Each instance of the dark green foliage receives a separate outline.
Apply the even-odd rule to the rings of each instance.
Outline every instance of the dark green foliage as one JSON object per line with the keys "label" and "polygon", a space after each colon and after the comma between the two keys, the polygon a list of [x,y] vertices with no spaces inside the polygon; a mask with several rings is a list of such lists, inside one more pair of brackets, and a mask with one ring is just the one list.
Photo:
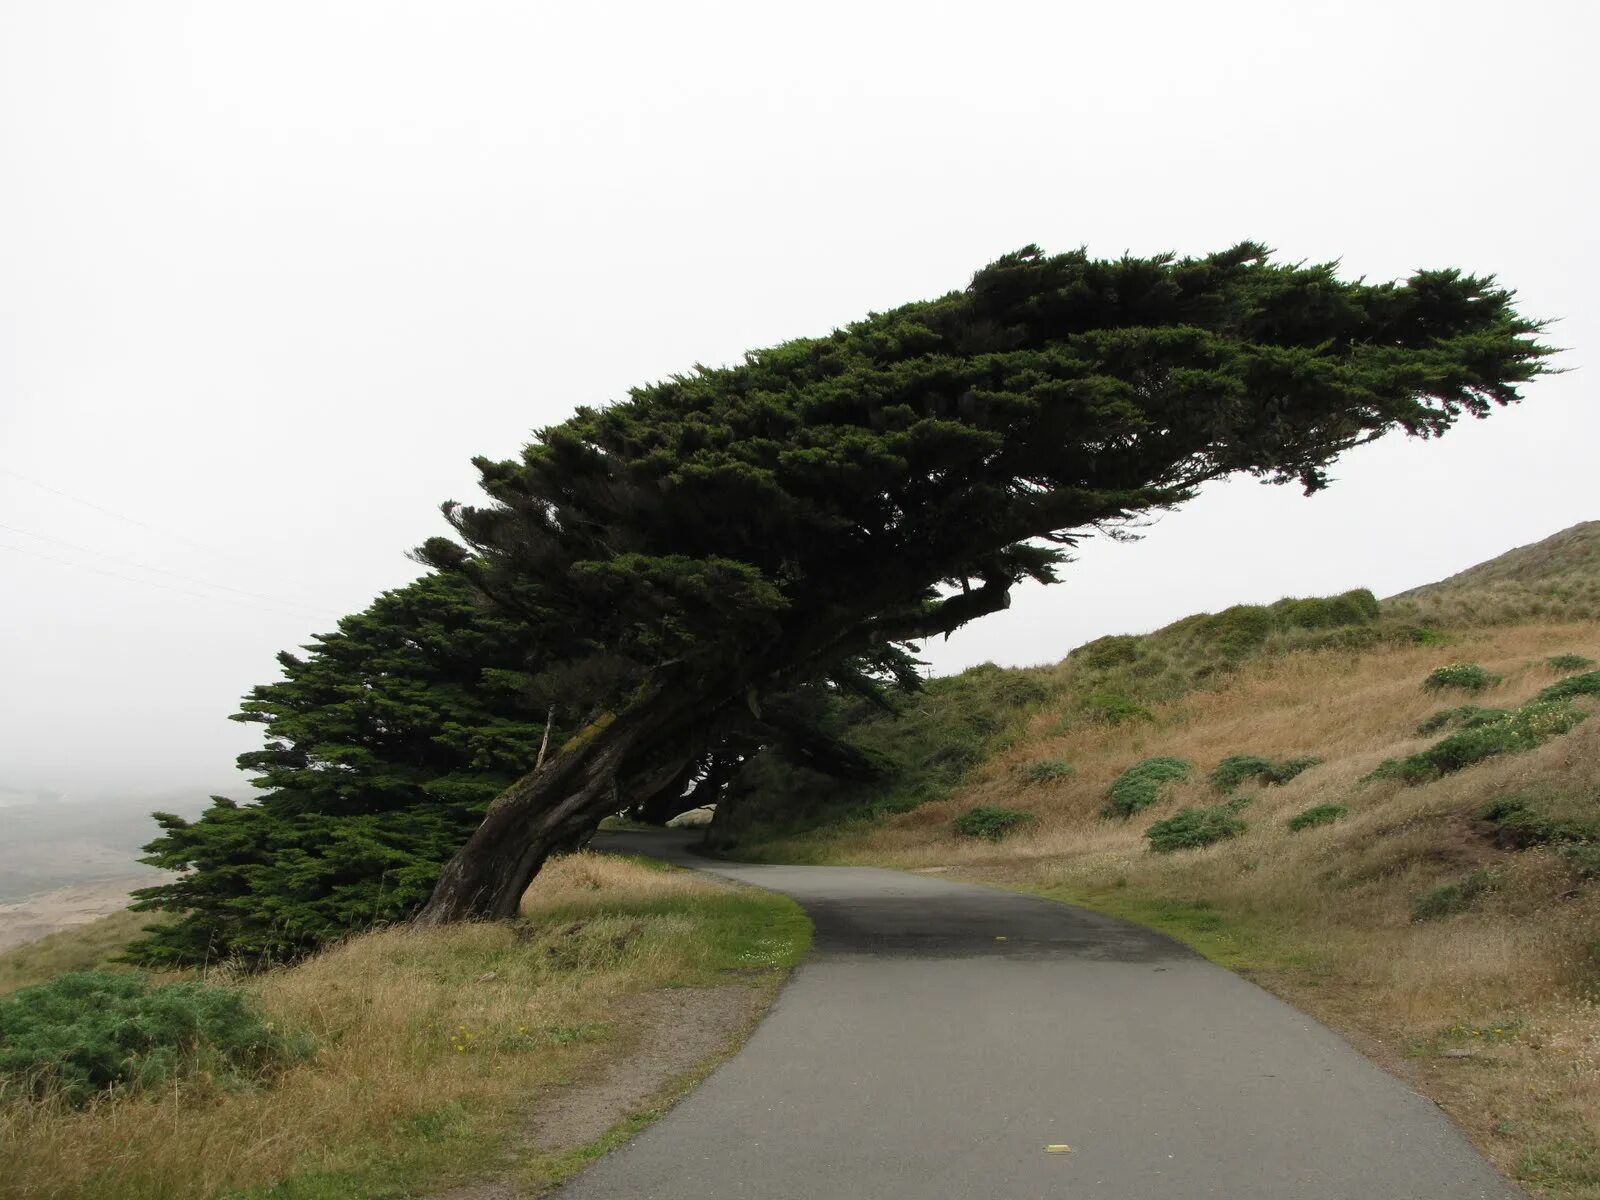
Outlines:
{"label": "dark green foliage", "polygon": [[1475,691],[1480,690],[1498,681],[1499,677],[1487,671],[1480,665],[1472,663],[1453,663],[1438,668],[1431,672],[1423,684],[1425,690],[1440,690],[1448,688]]}
{"label": "dark green foliage", "polygon": [[1565,791],[1552,795],[1535,792],[1499,797],[1481,808],[1476,816],[1490,827],[1497,842],[1511,848],[1521,849],[1536,845],[1600,842],[1600,797],[1575,795]]}
{"label": "dark green foliage", "polygon": [[1459,881],[1433,889],[1419,897],[1413,906],[1412,919],[1418,922],[1439,919],[1465,911],[1481,896],[1493,890],[1495,881],[1488,871],[1478,869]]}
{"label": "dark green foliage", "polygon": [[1089,694],[1084,703],[1084,708],[1091,719],[1101,720],[1112,725],[1118,725],[1128,720],[1152,720],[1152,715],[1148,709],[1124,695],[1106,691],[1096,691]]}
{"label": "dark green foliage", "polygon": [[1017,774],[1028,784],[1039,784],[1059,781],[1070,777],[1074,772],[1073,766],[1062,760],[1042,760],[1020,765]]}
{"label": "dark green foliage", "polygon": [[1127,769],[1113,782],[1108,791],[1108,802],[1102,811],[1103,815],[1127,817],[1158,802],[1164,785],[1187,778],[1192,766],[1186,761],[1172,756],[1159,756],[1144,760]]}
{"label": "dark green foliage", "polygon": [[[1391,429],[1429,438],[1518,398],[1517,385],[1544,372],[1538,324],[1518,315],[1505,288],[1452,270],[1424,271],[1399,284],[1341,280],[1332,265],[1276,265],[1262,246],[1247,243],[1203,258],[1094,259],[1027,247],[984,268],[959,292],[877,313],[819,336],[751,352],[732,367],[692,369],[547,428],[517,458],[477,461],[488,504],[446,507],[460,543],[435,538],[419,551],[436,568],[467,573],[500,602],[579,635],[549,646],[555,664],[605,648],[629,666],[609,700],[615,721],[499,807],[446,876],[429,919],[501,910],[558,826],[601,815],[609,789],[588,772],[665,753],[690,727],[711,728],[774,683],[814,680],[875,647],[942,636],[1004,606],[1020,581],[1051,581],[1082,533],[1182,503],[1209,480],[1242,473],[1321,489],[1334,457]],[[1224,652],[1247,652],[1271,632],[1266,623],[1240,614],[1216,634]],[[1290,608],[1286,620],[1327,620]],[[565,788],[583,775],[579,799]]]}
{"label": "dark green foliage", "polygon": [[1314,756],[1307,756],[1276,762],[1259,756],[1237,755],[1224,758],[1210,774],[1209,781],[1216,790],[1224,792],[1232,790],[1248,779],[1254,778],[1265,784],[1282,784],[1288,782],[1311,767],[1319,764],[1324,760]]}
{"label": "dark green foliage", "polygon": [[280,655],[285,678],[253,689],[237,719],[265,726],[266,748],[239,756],[265,794],[249,805],[218,797],[198,821],[157,813],[163,833],[147,846],[145,862],[183,874],[173,882],[139,890],[135,908],[180,914],[129,948],[134,961],[173,966],[242,956],[257,964],[290,960],[352,930],[405,918],[427,899],[442,866],[476,828],[489,801],[534,763],[547,703],[525,672],[536,643],[528,629],[489,611],[464,580],[431,575],[383,596],[310,646],[308,655]]}
{"label": "dark green foliage", "polygon": [[1582,697],[1600,697],[1600,671],[1595,671],[1569,677],[1542,690],[1537,697],[1542,701],[1561,701]]}
{"label": "dark green foliage", "polygon": [[954,827],[960,835],[998,842],[1010,833],[1035,821],[1034,814],[1021,811],[991,806],[979,806],[971,809],[954,820]]}
{"label": "dark green foliage", "polygon": [[1224,758],[1209,775],[1210,784],[1218,791],[1230,791],[1247,779],[1262,776],[1272,768],[1272,762],[1264,757],[1248,755],[1236,755]]}
{"label": "dark green foliage", "polygon": [[1576,654],[1567,653],[1552,656],[1546,659],[1546,665],[1553,670],[1564,673],[1577,672],[1596,665],[1594,660],[1584,656]]}
{"label": "dark green foliage", "polygon": [[1310,807],[1290,817],[1286,823],[1289,830],[1293,832],[1333,823],[1343,818],[1349,812],[1345,805],[1334,803],[1325,803]]}
{"label": "dark green foliage", "polygon": [[1439,711],[1417,726],[1417,735],[1426,736],[1448,727],[1473,728],[1502,721],[1510,715],[1509,710],[1484,708],[1468,705]]}
{"label": "dark green foliage", "polygon": [[284,1037],[263,1021],[246,992],[192,982],[153,987],[140,977],[99,972],[71,973],[0,999],[0,1084],[8,1095],[60,1096],[79,1106],[110,1090],[156,1088],[201,1072],[228,1083],[258,1080],[309,1050],[303,1040]]}
{"label": "dark green foliage", "polygon": [[1144,832],[1152,851],[1166,853],[1184,849],[1196,848],[1233,838],[1245,832],[1248,825],[1233,814],[1238,810],[1230,804],[1204,808],[1184,808],[1171,817],[1154,823]]}
{"label": "dark green foliage", "polygon": [[1534,700],[1501,719],[1459,730],[1425,750],[1402,759],[1388,760],[1371,773],[1368,778],[1395,778],[1409,784],[1419,784],[1470,766],[1494,756],[1533,749],[1551,738],[1568,732],[1589,715],[1561,701]]}

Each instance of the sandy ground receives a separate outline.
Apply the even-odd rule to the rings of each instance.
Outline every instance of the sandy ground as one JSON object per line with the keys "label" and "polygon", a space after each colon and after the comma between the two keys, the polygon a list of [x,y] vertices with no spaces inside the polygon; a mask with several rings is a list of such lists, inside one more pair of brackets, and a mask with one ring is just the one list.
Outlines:
{"label": "sandy ground", "polygon": [[126,906],[132,889],[161,881],[158,876],[146,874],[87,882],[29,896],[17,901],[0,904],[0,950],[8,949],[70,927],[87,923],[108,915]]}

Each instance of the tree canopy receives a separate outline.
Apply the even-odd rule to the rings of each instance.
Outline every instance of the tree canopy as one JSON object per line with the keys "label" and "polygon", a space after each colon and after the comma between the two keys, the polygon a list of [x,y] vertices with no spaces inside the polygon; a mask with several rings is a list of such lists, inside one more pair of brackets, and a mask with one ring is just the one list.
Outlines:
{"label": "tree canopy", "polygon": [[1333,265],[1277,265],[1260,245],[1246,244],[1209,257],[1094,260],[1082,252],[1050,256],[1030,247],[982,269],[965,290],[872,316],[829,334],[750,353],[735,367],[695,369],[543,430],[517,461],[476,460],[490,504],[444,508],[462,542],[433,538],[419,552],[433,566],[465,576],[520,620],[573,630],[572,640],[552,643],[557,663],[598,655],[617,665],[606,715],[541,771],[510,788],[445,872],[423,919],[508,914],[550,847],[603,816],[621,778],[670,767],[686,743],[704,744],[736,708],[770,692],[826,678],[880,649],[945,633],[1006,605],[1011,588],[1024,577],[1050,582],[1078,537],[1187,500],[1204,481],[1239,472],[1320,489],[1339,453],[1395,429],[1426,438],[1518,398],[1517,386],[1540,373],[1547,350],[1495,281],[1450,270],[1424,271],[1398,284],[1340,280]]}

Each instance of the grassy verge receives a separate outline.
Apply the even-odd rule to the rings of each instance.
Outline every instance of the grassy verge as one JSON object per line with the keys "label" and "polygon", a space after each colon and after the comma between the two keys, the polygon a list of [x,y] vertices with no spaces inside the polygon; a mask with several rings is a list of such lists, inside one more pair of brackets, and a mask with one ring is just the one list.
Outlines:
{"label": "grassy verge", "polygon": [[[251,990],[274,1023],[311,1034],[316,1054],[269,1085],[244,1089],[201,1078],[160,1094],[125,1095],[82,1111],[0,1097],[0,1197],[33,1200],[353,1200],[397,1196],[470,1178],[502,1155],[543,1091],[598,1071],[629,1048],[629,999],[654,988],[767,985],[806,950],[810,927],[796,906],[782,897],[718,886],[690,874],[584,853],[547,868],[524,901],[524,921],[429,930],[393,929],[357,937],[293,968],[234,981]],[[637,1114],[597,1145],[550,1155],[524,1155],[514,1172],[533,1186],[555,1183],[654,1114]],[[15,979],[39,968],[7,963]]]}

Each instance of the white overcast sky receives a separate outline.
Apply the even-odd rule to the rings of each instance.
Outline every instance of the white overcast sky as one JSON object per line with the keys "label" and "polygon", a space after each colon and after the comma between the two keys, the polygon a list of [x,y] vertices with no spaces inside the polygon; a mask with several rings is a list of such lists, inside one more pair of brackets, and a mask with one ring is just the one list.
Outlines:
{"label": "white overcast sky", "polygon": [[1523,406],[1429,444],[1389,441],[1348,457],[1320,497],[1244,482],[1220,486],[1134,544],[1089,547],[1068,578],[930,650],[936,669],[1053,660],[1091,636],[1150,628],[1193,611],[1364,585],[1391,594],[1600,514],[1600,414],[1586,401],[1597,326],[1595,10],[1583,3],[1192,3],[481,3],[2,0],[0,21],[0,785],[77,793],[241,786],[231,761],[259,732],[225,720],[250,685],[277,677],[272,656],[418,573],[402,552],[442,528],[436,503],[476,495],[469,455],[511,456],[534,428],[669,373],[960,287],[983,262],[1031,241],[1053,250],[1205,253],[1247,238],[1379,280],[1438,265],[1498,273],[1531,313],[1552,317],[1570,374],[1538,383]]}

